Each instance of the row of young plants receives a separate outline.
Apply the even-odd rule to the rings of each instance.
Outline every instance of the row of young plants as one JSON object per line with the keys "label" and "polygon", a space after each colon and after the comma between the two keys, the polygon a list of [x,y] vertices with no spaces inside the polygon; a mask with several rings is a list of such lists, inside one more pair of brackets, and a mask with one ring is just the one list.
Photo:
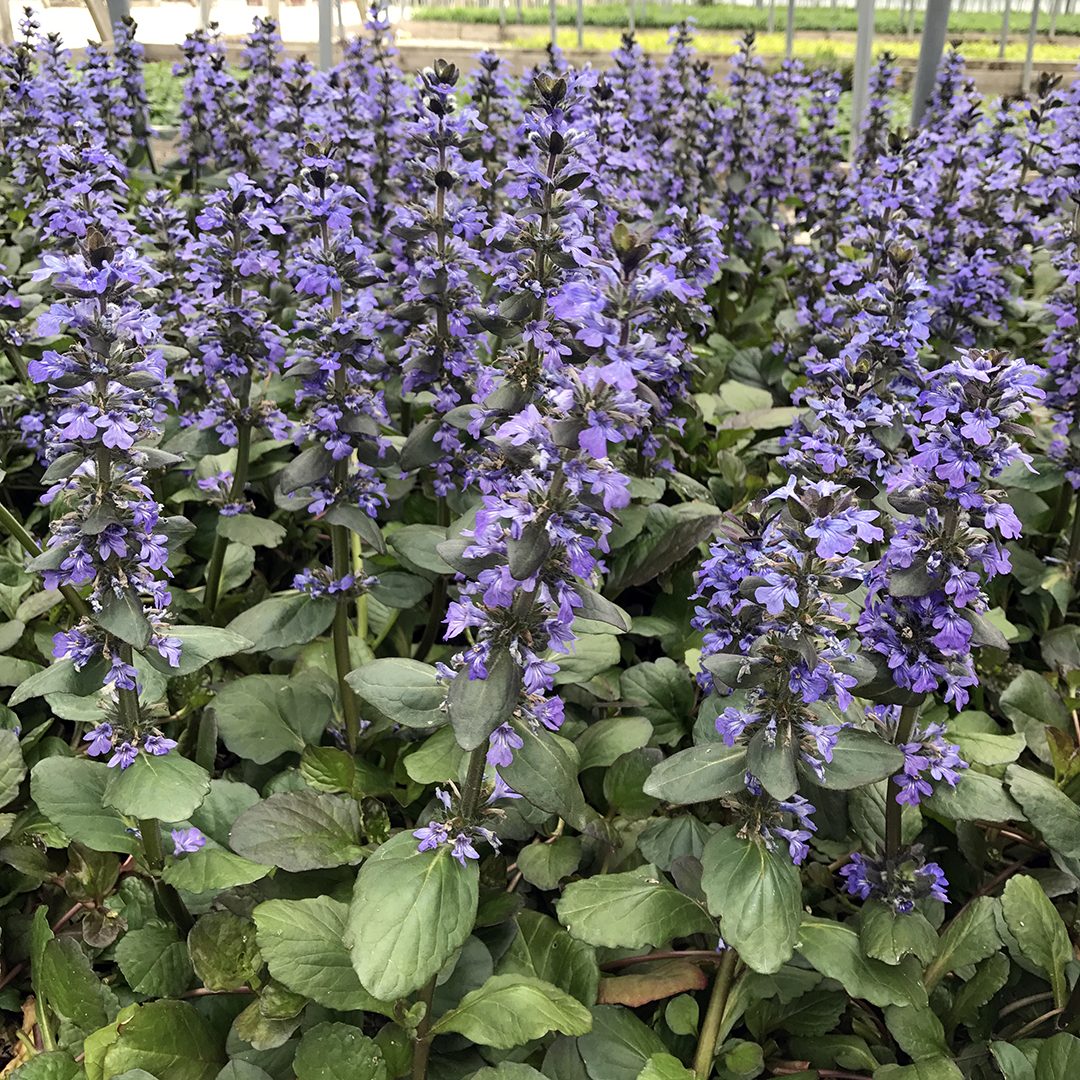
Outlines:
{"label": "row of young plants", "polygon": [[212,31],[184,42],[182,127],[174,161],[152,139],[134,25],[118,27],[116,51],[72,59],[26,15],[18,42],[0,53],[4,217],[0,684],[2,951],[0,994],[12,1070],[23,1080],[325,1080],[465,1080],[751,1080],[755,1077],[1060,1080],[1080,1066],[1075,920],[1080,861],[1077,574],[1079,570],[1080,96],[1047,78],[1030,101],[984,102],[950,52],[921,128],[904,132],[890,110],[896,73],[882,58],[853,164],[836,128],[839,76],[790,63],[768,75],[745,38],[719,95],[683,24],[658,67],[627,37],[605,71],[568,69],[559,55],[518,81],[489,53],[468,76],[441,60],[415,78],[398,67],[384,11],[374,9],[367,31],[330,73],[284,55],[274,24],[258,19],[237,73]]}
{"label": "row of young plants", "polygon": [[[763,31],[770,25],[770,15],[765,5],[711,4],[693,5],[687,13],[702,30]],[[409,18],[415,21],[449,21],[472,24],[496,24],[500,22],[499,6],[473,6],[435,3],[411,7]],[[806,6],[799,4],[796,23],[798,30],[854,32],[858,29],[856,7]],[[1002,13],[963,10],[950,10],[949,31],[955,34],[999,34],[1002,27]],[[916,11],[910,28],[906,11],[885,8],[875,12],[875,29],[880,34],[903,35],[922,32],[923,12]],[[583,16],[587,25],[625,28],[628,18],[627,5],[598,2],[584,4]],[[635,6],[634,17],[637,26],[666,29],[671,25],[672,11],[668,4],[644,3]],[[520,12],[515,4],[507,3],[502,14],[506,22],[546,26],[551,16],[547,5],[522,7]],[[1062,10],[1053,22],[1056,34],[1073,34],[1080,31],[1080,18]],[[557,14],[560,24],[573,25],[576,20],[576,6],[559,4]],[[1039,33],[1049,33],[1052,17],[1048,10],[1039,15]],[[786,22],[786,7],[777,6],[772,19],[775,26],[783,28]],[[1015,25],[1015,33],[1024,32],[1030,17]]]}

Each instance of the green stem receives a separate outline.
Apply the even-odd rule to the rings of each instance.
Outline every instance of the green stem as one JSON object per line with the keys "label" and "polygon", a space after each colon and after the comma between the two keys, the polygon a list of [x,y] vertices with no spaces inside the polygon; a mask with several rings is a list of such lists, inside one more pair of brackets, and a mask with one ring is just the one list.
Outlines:
{"label": "green stem", "polygon": [[[356,753],[359,735],[359,711],[356,699],[345,678],[352,668],[349,646],[349,613],[347,596],[340,596],[336,604],[332,635],[337,680],[341,699],[347,745],[350,753]],[[342,526],[331,526],[333,569],[334,577],[339,580],[349,573],[349,541],[348,530]]]}
{"label": "green stem", "polygon": [[479,807],[488,748],[486,743],[472,751],[469,759],[466,777],[463,785],[460,806],[461,817],[466,824],[471,824],[476,817]]}
{"label": "green stem", "polygon": [[1075,512],[1071,531],[1068,552],[1068,559],[1073,579],[1076,579],[1080,561],[1080,505]]}
{"label": "green stem", "polygon": [[138,822],[145,859],[148,867],[156,873],[164,868],[165,861],[160,832],[160,822],[156,819],[143,819]]}
{"label": "green stem", "polygon": [[[213,613],[220,598],[220,589],[228,540],[219,534],[215,539],[210,562],[206,574],[206,585],[204,595],[204,606],[209,613]],[[242,498],[248,475],[251,441],[251,425],[241,423],[237,429],[237,461],[229,494],[229,501],[234,502]]]}
{"label": "green stem", "polygon": [[738,956],[734,949],[729,947],[725,952],[715,976],[706,1014],[699,1033],[693,1064],[693,1069],[697,1080],[707,1080],[713,1069],[717,1042],[725,1008],[729,997]]}
{"label": "green stem", "polygon": [[[29,555],[35,558],[41,554],[41,549],[31,535],[16,517],[0,503],[0,525],[13,536]],[[61,585],[59,590],[71,608],[79,618],[89,618],[91,614],[90,608],[84,599],[75,589],[68,585]]]}
{"label": "green stem", "polygon": [[[885,854],[887,859],[893,859],[900,851],[902,835],[902,816],[903,806],[896,799],[901,789],[891,777],[887,783],[885,814]],[[909,741],[922,703],[921,697],[917,703],[903,706],[894,739],[894,744],[898,746]]]}
{"label": "green stem", "polygon": [[425,1014],[416,1028],[412,1067],[412,1080],[425,1080],[432,1039],[430,1034],[431,1022],[431,1010],[437,976],[433,976],[425,985],[420,992],[420,1000],[424,1002],[426,1006]]}

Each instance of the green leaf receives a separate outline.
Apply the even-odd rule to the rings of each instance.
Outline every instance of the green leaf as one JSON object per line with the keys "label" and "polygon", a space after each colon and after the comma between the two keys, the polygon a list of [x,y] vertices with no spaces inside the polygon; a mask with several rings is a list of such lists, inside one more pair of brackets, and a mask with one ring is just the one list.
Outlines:
{"label": "green leaf", "polygon": [[937,955],[926,971],[925,981],[928,988],[933,988],[943,976],[960,968],[976,964],[996,953],[1001,947],[1002,942],[996,923],[997,900],[989,897],[977,897],[964,907],[956,918],[952,920],[940,938]]}
{"label": "green leaf", "polygon": [[388,539],[388,544],[406,563],[422,570],[437,574],[453,574],[453,568],[438,554],[437,545],[447,539],[447,528],[432,525],[412,524],[396,530]]}
{"label": "green leaf", "polygon": [[716,930],[713,920],[698,904],[670,885],[654,867],[646,866],[626,873],[596,876],[570,884],[556,905],[559,921],[578,939],[599,947],[634,949],[661,945],[673,939],[699,933],[714,934]]}
{"label": "green leaf", "polygon": [[620,717],[607,718],[591,723],[574,742],[579,756],[579,770],[584,771],[589,768],[610,766],[624,753],[647,746],[652,735],[652,725],[646,718],[639,716]]}
{"label": "green leaf", "polygon": [[211,661],[251,650],[255,647],[252,641],[230,629],[210,626],[170,626],[168,635],[177,638],[182,642],[179,666],[172,666],[153,649],[146,651],[146,659],[155,669],[169,676],[187,675],[199,670]]}
{"label": "green leaf", "polygon": [[642,663],[626,669],[620,675],[620,685],[624,701],[647,718],[652,724],[658,740],[666,745],[676,742],[689,727],[692,719],[695,693],[693,680],[687,668],[665,657],[654,662]]}
{"label": "green leaf", "polygon": [[720,519],[720,513],[715,506],[701,502],[686,502],[673,507],[657,503],[649,508],[647,531],[633,544],[622,549],[614,560],[605,592],[610,596],[616,596],[627,588],[647,583],[684,558],[702,541],[712,534]]}
{"label": "green leaf", "polygon": [[516,932],[498,965],[497,974],[519,974],[537,978],[555,985],[586,1005],[595,1004],[599,980],[599,971],[594,948],[570,935],[551,918],[538,912],[523,909],[515,918]]}
{"label": "green leaf", "polygon": [[1001,900],[1002,915],[1022,954],[1046,974],[1054,993],[1055,1005],[1060,1008],[1064,1006],[1067,993],[1065,966],[1072,958],[1072,949],[1066,927],[1060,915],[1036,879],[1028,875],[1015,875],[1006,884]]}
{"label": "green leaf", "polygon": [[996,952],[980,965],[974,975],[957,989],[946,1019],[946,1025],[951,1029],[961,1023],[972,1024],[982,1015],[980,1011],[1008,981],[1011,966],[1008,957],[1000,952]]}
{"label": "green leaf", "polygon": [[873,1080],[963,1080],[963,1074],[953,1061],[945,1057],[935,1057],[916,1062],[909,1065],[884,1065],[873,1072]]}
{"label": "green leaf", "polygon": [[618,1006],[595,1006],[592,1010],[593,1023],[592,1030],[578,1039],[578,1049],[591,1080],[636,1080],[653,1055],[667,1053],[668,1049],[656,1033],[630,1012]]}
{"label": "green leaf", "polygon": [[658,818],[650,820],[638,837],[638,849],[643,857],[663,870],[668,871],[676,859],[687,856],[700,860],[706,843],[717,827],[709,824],[688,813],[672,818]]}
{"label": "green leaf", "polygon": [[190,985],[193,972],[187,946],[178,936],[174,927],[156,923],[140,929],[127,931],[115,947],[115,957],[120,970],[131,989],[144,997],[179,997]]}
{"label": "green leaf", "polygon": [[801,915],[801,888],[798,870],[783,851],[770,852],[762,842],[740,837],[735,827],[727,827],[716,833],[707,843],[702,858],[702,883],[711,913],[721,917],[721,934],[751,969],[766,974],[775,973],[791,957],[799,931]]}
{"label": "green leaf", "polygon": [[758,778],[765,790],[777,801],[788,800],[798,789],[797,763],[799,751],[798,735],[790,726],[786,726],[774,736],[764,727],[752,736],[747,748],[747,770]]}
{"label": "green leaf", "polygon": [[666,1053],[652,1055],[639,1075],[637,1080],[695,1080],[693,1071],[684,1066],[678,1058]]}
{"label": "green leaf", "polygon": [[848,790],[881,780],[897,773],[902,769],[904,758],[902,751],[888,743],[872,732],[849,728],[838,734],[832,762],[826,765],[824,779],[818,781],[823,787],[838,790]]}
{"label": "green leaf", "polygon": [[39,1053],[30,1058],[10,1075],[12,1080],[76,1080],[84,1075],[82,1066],[75,1061],[71,1054],[65,1051],[58,1050]]}
{"label": "green leaf", "polygon": [[984,820],[992,822],[1004,822],[1023,819],[1022,809],[1009,794],[1000,781],[973,768],[962,773],[955,788],[943,783],[936,784],[933,794],[922,803],[924,809],[953,821],[965,821]]}
{"label": "green leaf", "polygon": [[296,1051],[293,1067],[297,1080],[386,1080],[387,1068],[380,1049],[373,1039],[366,1037],[359,1028],[348,1024],[324,1022],[306,1031],[302,1037]]}
{"label": "green leaf", "polygon": [[1028,769],[1013,765],[1006,770],[1006,781],[1011,795],[1018,801],[1028,821],[1036,827],[1050,848],[1067,859],[1080,859],[1080,808],[1049,779]]}
{"label": "green leaf", "polygon": [[1080,1076],[1080,1038],[1066,1032],[1061,1032],[1045,1040],[1039,1049],[1035,1072],[1036,1080],[1058,1080]]}
{"label": "green leaf", "polygon": [[1012,721],[1017,731],[1024,736],[1029,748],[1044,762],[1050,762],[1050,753],[1045,731],[1047,725],[1067,731],[1070,727],[1070,716],[1059,695],[1042,675],[1025,669],[1006,688],[999,697],[1000,710]]}
{"label": "green leaf", "polygon": [[262,968],[263,962],[256,940],[256,927],[252,922],[227,911],[214,911],[200,917],[188,935],[188,946],[195,971],[205,987],[210,990],[224,991],[235,990],[253,983]]}
{"label": "green leaf", "polygon": [[617,639],[606,633],[601,635],[581,633],[577,638],[572,652],[565,654],[557,654],[551,658],[559,667],[553,678],[555,685],[583,685],[599,674],[619,664],[620,651]]}
{"label": "green leaf", "polygon": [[217,535],[225,539],[253,547],[263,546],[271,548],[278,548],[287,535],[287,530],[276,522],[245,513],[231,516],[219,516],[216,527]]}
{"label": "green leaf", "polygon": [[219,845],[227,844],[230,829],[239,814],[259,801],[259,793],[247,784],[232,780],[214,779],[211,783],[210,792],[190,819],[191,823]]}
{"label": "green leaf", "polygon": [[535,842],[522,847],[517,856],[518,868],[526,881],[545,891],[555,889],[561,880],[574,872],[580,863],[582,852],[581,840],[576,837],[562,836],[551,842]]}
{"label": "green leaf", "polygon": [[686,805],[714,800],[741,790],[745,786],[746,758],[746,747],[728,747],[719,742],[690,748],[677,753],[661,762],[655,767],[644,785],[644,792],[671,804]]}
{"label": "green leaf", "polygon": [[1012,1044],[1001,1042],[991,1042],[989,1046],[995,1062],[1005,1080],[1036,1080],[1034,1064],[1020,1048]]}
{"label": "green leaf", "polygon": [[301,674],[297,676],[251,675],[235,680],[220,689],[211,705],[223,741],[232,752],[257,764],[267,764],[286,752],[300,753],[307,744],[317,743],[333,715],[332,703],[318,682]]}
{"label": "green leaf", "polygon": [[131,588],[124,588],[119,595],[112,592],[108,592],[101,608],[93,616],[93,620],[111,635],[119,639],[139,652],[146,651],[152,634],[152,628],[145,612],[141,597]]}
{"label": "green leaf", "polygon": [[419,852],[412,833],[402,832],[385,843],[363,865],[356,881],[347,921],[346,942],[361,983],[373,996],[390,1001],[414,992],[443,967],[471,933],[478,905],[478,868],[471,862],[463,868],[454,860],[446,844],[433,851]]}
{"label": "green leaf", "polygon": [[334,599],[311,597],[303,593],[294,595],[274,596],[243,612],[228,624],[228,629],[254,643],[248,651],[265,651],[288,648],[310,642],[324,632],[333,620],[336,607]]}
{"label": "green leaf", "polygon": [[431,584],[428,579],[404,572],[391,570],[378,572],[377,583],[369,588],[370,595],[380,603],[389,608],[404,610],[410,609],[418,605],[431,590]]}
{"label": "green leaf", "polygon": [[515,717],[511,725],[524,744],[514,752],[512,764],[500,768],[500,773],[510,787],[538,809],[557,814],[579,831],[585,831],[590,819],[588,808],[577,779],[577,763],[570,744],[560,737],[546,731],[536,731],[527,723]]}
{"label": "green leaf", "polygon": [[948,1055],[949,1049],[942,1024],[934,1010],[927,1006],[890,1006],[885,1009],[885,1020],[890,1032],[897,1043],[909,1057],[916,1061]]}
{"label": "green leaf", "polygon": [[462,668],[451,682],[446,698],[447,710],[459,745],[469,752],[484,744],[491,732],[511,717],[518,704],[522,679],[521,669],[505,647],[492,648],[487,664],[487,678],[470,678],[469,668]]}
{"label": "green leaf", "polygon": [[230,835],[230,845],[237,854],[254,862],[294,872],[353,864],[359,861],[365,851],[360,843],[360,816],[357,803],[350,798],[305,790],[275,794],[244,811],[237,820]]}
{"label": "green leaf", "polygon": [[7,805],[18,793],[20,785],[26,774],[26,769],[18,736],[13,730],[3,729],[0,733],[0,807]]}
{"label": "green leaf", "polygon": [[135,761],[128,769],[110,769],[103,801],[123,815],[138,819],[157,819],[164,822],[186,821],[202,802],[210,788],[210,775],[200,766],[174,751],[160,756],[140,752]]}
{"label": "green leaf", "polygon": [[265,877],[271,872],[271,867],[241,857],[209,840],[200,850],[170,859],[162,874],[163,880],[176,888],[195,894],[211,893],[252,883]]}
{"label": "green leaf", "polygon": [[102,804],[111,772],[107,765],[82,758],[50,757],[38,762],[31,771],[31,795],[37,808],[70,838],[96,851],[136,854],[142,849],[138,840],[128,829],[128,825],[118,812]]}
{"label": "green leaf", "polygon": [[452,728],[446,727],[435,732],[404,757],[404,768],[410,779],[419,784],[437,783],[452,779],[457,781],[466,754],[458,745]]}
{"label": "green leaf", "polygon": [[349,673],[345,679],[357,695],[389,719],[406,727],[424,729],[437,727],[447,722],[447,714],[443,708],[447,693],[446,688],[437,682],[435,667],[406,658],[385,658],[372,661]]}
{"label": "green leaf", "polygon": [[257,943],[273,978],[294,992],[301,994],[326,1007],[342,1011],[363,1010],[383,1012],[390,1008],[373,998],[361,985],[344,942],[347,924],[348,905],[321,895],[315,898],[296,900],[270,900],[260,904],[252,911],[257,930]]}
{"label": "green leaf", "polygon": [[494,975],[478,989],[466,994],[458,1006],[435,1021],[431,1030],[434,1035],[454,1032],[465,1036],[471,1042],[500,1049],[512,1049],[554,1030],[572,1036],[584,1035],[592,1026],[589,1010],[569,995],[550,983],[518,974]]}
{"label": "green leaf", "polygon": [[213,1080],[224,1063],[224,1051],[217,1033],[190,1004],[177,1001],[156,1001],[136,1007],[129,1019],[118,1027],[118,1035],[104,1053],[102,1080],[109,1080],[133,1069],[143,1069],[160,1080]]}
{"label": "green leaf", "polygon": [[35,985],[51,1009],[63,1019],[70,1022],[82,1032],[89,1033],[106,1024],[117,1011],[116,996],[96,977],[91,964],[77,941],[73,937],[47,939],[40,953],[41,960],[36,964]]}
{"label": "green leaf", "polygon": [[939,941],[936,931],[923,915],[917,911],[899,915],[889,906],[879,901],[872,901],[864,905],[860,916],[859,925],[860,942],[866,955],[890,965],[897,965],[906,955],[915,955],[925,964],[929,963],[937,953]]}
{"label": "green leaf", "polygon": [[863,956],[857,933],[849,927],[830,920],[804,915],[796,948],[814,969],[840,982],[851,996],[863,998],[878,1006],[897,1005],[926,1005],[927,998],[920,976],[922,971],[910,956],[894,967]]}
{"label": "green leaf", "polygon": [[99,662],[93,662],[77,672],[71,660],[64,659],[55,662],[21,682],[9,697],[7,704],[11,708],[35,697],[55,693],[65,693],[83,697],[97,692],[101,688],[104,665]]}

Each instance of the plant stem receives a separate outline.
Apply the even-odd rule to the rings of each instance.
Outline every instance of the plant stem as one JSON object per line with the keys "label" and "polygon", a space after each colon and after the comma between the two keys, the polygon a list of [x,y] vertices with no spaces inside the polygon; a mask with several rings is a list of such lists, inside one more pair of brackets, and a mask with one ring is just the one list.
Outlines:
{"label": "plant stem", "polygon": [[1073,579],[1075,581],[1080,561],[1080,506],[1077,506],[1074,516],[1070,537],[1068,552],[1068,560]]}
{"label": "plant stem", "polygon": [[431,1007],[435,989],[437,976],[433,976],[425,985],[420,992],[420,1000],[424,1002],[427,1007],[424,1015],[416,1029],[412,1068],[412,1080],[425,1080],[431,1044],[430,1028],[431,1024]]}
{"label": "plant stem", "polygon": [[[225,537],[218,535],[215,539],[210,562],[207,570],[204,597],[204,606],[208,612],[213,613],[220,597],[220,587],[228,541]],[[251,425],[243,423],[237,425],[237,461],[229,494],[229,503],[242,499],[248,473],[251,441]]]}
{"label": "plant stem", "polygon": [[[347,745],[350,753],[355,754],[359,736],[359,712],[356,699],[345,678],[352,669],[349,647],[349,615],[347,595],[340,595],[337,600],[332,630],[332,635],[336,672],[344,719]],[[335,578],[339,580],[348,574],[350,557],[348,530],[343,526],[333,525],[331,529],[333,572]]]}
{"label": "plant stem", "polygon": [[700,1030],[693,1065],[693,1070],[698,1080],[707,1080],[713,1068],[717,1043],[723,1016],[730,992],[738,956],[734,949],[729,947],[724,953],[715,976],[706,1014]]}
{"label": "plant stem", "polygon": [[462,791],[460,807],[460,813],[466,824],[472,824],[478,812],[488,747],[486,742],[473,750],[469,758],[467,772]]}
{"label": "plant stem", "polygon": [[[902,835],[902,817],[903,805],[896,800],[900,789],[891,776],[887,784],[885,812],[885,854],[887,859],[893,859],[900,851]],[[898,746],[909,741],[913,729],[922,703],[921,699],[916,703],[903,706],[894,738],[894,744]]]}
{"label": "plant stem", "polygon": [[[41,549],[32,536],[13,513],[0,503],[0,525],[13,536],[32,558],[41,555]],[[89,606],[80,594],[69,585],[60,585],[59,591],[72,609],[79,618],[89,618],[91,614]]]}
{"label": "plant stem", "polygon": [[160,833],[160,824],[157,819],[145,819],[139,821],[139,828],[144,854],[148,867],[156,873],[164,867],[164,855]]}

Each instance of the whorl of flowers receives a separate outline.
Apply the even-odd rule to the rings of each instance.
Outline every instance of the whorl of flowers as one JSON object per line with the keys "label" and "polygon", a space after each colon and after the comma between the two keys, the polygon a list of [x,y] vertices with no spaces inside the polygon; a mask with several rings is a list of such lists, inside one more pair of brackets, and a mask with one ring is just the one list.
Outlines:
{"label": "whorl of flowers", "polygon": [[[73,342],[63,353],[48,349],[28,366],[30,378],[47,386],[55,417],[47,434],[49,488],[42,502],[55,508],[45,552],[30,564],[42,573],[48,588],[89,586],[91,617],[55,637],[54,656],[70,659],[78,670],[103,657],[103,682],[118,691],[134,691],[138,686],[132,651],[147,652],[176,667],[181,643],[169,634],[164,619],[170,601],[167,534],[161,508],[147,483],[147,469],[174,460],[153,446],[160,434],[153,411],[158,387],[165,379],[164,360],[154,348],[159,320],[141,305],[139,292],[158,283],[160,275],[130,247],[121,247],[101,229],[91,226],[73,247],[66,217],[58,221],[59,251],[47,251],[34,280],[50,280],[61,296],[39,320],[38,332],[44,336],[63,334]],[[120,708],[92,738],[95,754],[115,749],[114,763],[126,768],[140,748],[151,754],[164,753],[175,744],[152,732],[129,695],[120,694]],[[101,174],[118,187],[123,185],[103,160]],[[68,160],[77,153],[67,147],[58,156]]]}
{"label": "whorl of flowers", "polygon": [[1003,493],[991,484],[1009,464],[1031,462],[1016,440],[1025,431],[1016,423],[1044,393],[1036,387],[1038,369],[1000,354],[971,351],[930,374],[917,402],[918,426],[913,433],[913,450],[890,471],[886,486],[894,507],[911,516],[896,525],[883,557],[869,576],[867,604],[858,626],[866,650],[880,654],[895,685],[915,695],[944,691],[944,699],[963,709],[976,682],[971,646],[986,643],[990,630],[982,617],[987,608],[983,583],[1012,569],[1003,541],[1019,537],[1021,525]]}
{"label": "whorl of flowers", "polygon": [[[281,475],[279,492],[288,505],[303,505],[313,514],[368,536],[372,531],[370,520],[385,501],[385,485],[377,469],[389,447],[383,432],[389,421],[380,385],[385,379],[385,363],[373,323],[377,304],[371,286],[382,278],[365,244],[354,232],[353,223],[361,202],[358,192],[339,181],[335,161],[313,145],[303,157],[301,178],[282,195],[291,222],[301,235],[290,249],[286,270],[302,303],[296,317],[297,338],[286,371],[301,381],[295,400],[305,419],[296,440],[310,445]],[[336,568],[332,577],[341,588],[346,575],[342,568]],[[310,579],[300,576],[298,588]]]}
{"label": "whorl of flowers", "polygon": [[267,316],[266,285],[280,273],[280,259],[274,239],[286,232],[273,210],[269,197],[244,173],[232,173],[227,186],[208,195],[195,218],[193,234],[184,251],[188,279],[194,289],[197,314],[184,329],[192,357],[187,370],[206,399],[193,419],[199,428],[214,428],[224,446],[233,446],[254,429],[265,429],[272,439],[288,438],[290,424],[276,403],[261,396],[261,389],[278,371],[286,350],[283,333]]}
{"label": "whorl of flowers", "polygon": [[751,761],[770,747],[790,757],[790,776],[794,778],[797,759],[821,779],[844,724],[839,715],[852,704],[851,689],[857,685],[856,664],[849,636],[850,613],[839,597],[860,583],[865,572],[856,551],[883,538],[876,510],[861,509],[850,491],[831,481],[806,482],[794,478],[765,499],[760,522],[751,522],[754,534],[732,535],[717,542],[698,574],[696,598],[702,600],[692,625],[704,632],[702,688],[725,694],[736,687],[746,690],[740,704],[726,707],[716,719],[716,729],[727,746],[749,742]]}
{"label": "whorl of flowers", "polygon": [[[438,60],[421,74],[422,113],[412,126],[410,141],[423,152],[423,200],[397,208],[391,226],[396,235],[410,242],[407,270],[399,287],[405,315],[411,323],[398,353],[403,374],[402,389],[407,395],[423,389],[432,394],[434,410],[440,419],[457,406],[470,402],[477,387],[477,370],[481,332],[475,312],[481,298],[474,282],[484,268],[474,245],[485,225],[485,213],[468,191],[486,182],[483,162],[465,159],[464,151],[478,122],[472,106],[458,110],[453,97],[460,73],[454,65]],[[443,496],[456,488],[463,442],[459,428],[435,418],[432,439],[441,452],[435,466],[435,491]]]}
{"label": "whorl of flowers", "polygon": [[949,883],[939,865],[927,861],[920,846],[916,845],[904,851],[896,860],[871,858],[858,852],[852,853],[850,861],[839,872],[848,893],[863,900],[879,900],[888,904],[897,915],[910,914],[914,909],[916,901],[928,898],[948,903],[947,890]]}

